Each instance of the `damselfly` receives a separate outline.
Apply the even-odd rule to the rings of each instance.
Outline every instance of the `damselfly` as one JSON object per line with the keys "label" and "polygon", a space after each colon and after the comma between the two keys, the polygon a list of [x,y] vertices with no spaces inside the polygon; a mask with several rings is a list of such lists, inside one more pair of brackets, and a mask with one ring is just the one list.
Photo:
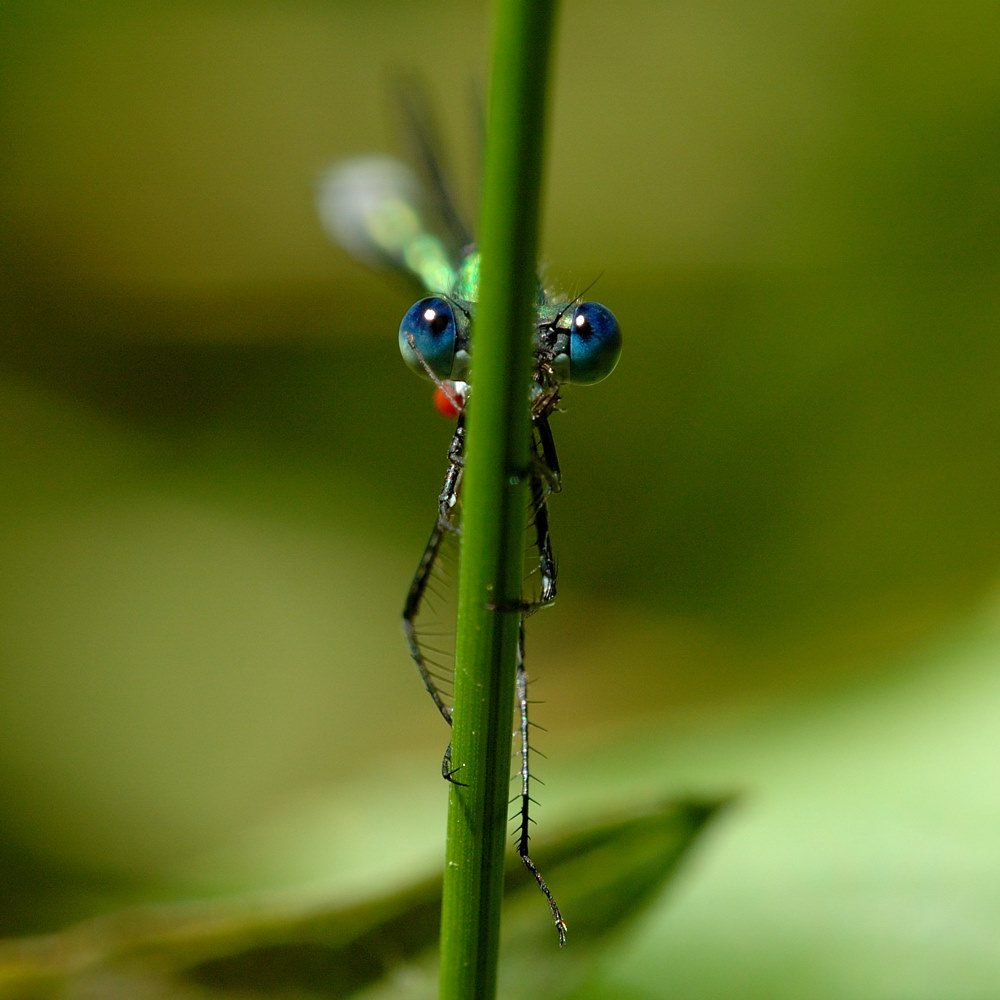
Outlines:
{"label": "damselfly", "polygon": [[[414,173],[400,161],[384,157],[355,158],[332,169],[321,182],[318,205],[325,228],[349,253],[365,262],[389,266],[417,279],[427,294],[407,310],[399,327],[399,348],[408,366],[435,383],[438,409],[458,419],[448,452],[448,465],[433,528],[404,602],[403,627],[410,651],[424,684],[442,717],[451,725],[450,674],[453,665],[442,662],[416,624],[445,541],[460,532],[460,502],[465,442],[465,408],[472,394],[473,327],[478,295],[479,255],[454,208],[432,143],[420,145],[424,170],[434,196],[440,226],[450,238],[435,235],[427,221],[427,202]],[[621,354],[621,335],[616,319],[605,306],[579,298],[559,299],[539,283],[533,332],[534,359],[528,403],[532,428],[532,459],[529,472],[530,524],[538,577],[533,594],[523,599],[516,669],[520,792],[515,796],[517,852],[546,897],[561,943],[565,942],[566,925],[552,894],[529,854],[531,783],[527,679],[524,662],[524,618],[555,600],[557,570],[550,537],[547,500],[562,484],[549,418],[559,407],[561,385],[597,383],[612,372]],[[443,777],[460,785],[448,745],[442,764]]]}

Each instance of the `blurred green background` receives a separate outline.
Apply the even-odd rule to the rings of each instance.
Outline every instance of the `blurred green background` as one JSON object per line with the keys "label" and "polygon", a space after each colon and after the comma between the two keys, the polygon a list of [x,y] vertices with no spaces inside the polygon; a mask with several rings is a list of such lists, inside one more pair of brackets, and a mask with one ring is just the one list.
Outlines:
{"label": "blurred green background", "polygon": [[[530,621],[527,652],[545,760],[538,836],[623,804],[682,792],[741,794],[662,908],[605,968],[595,996],[987,997],[1000,977],[1000,779],[997,772],[1000,521],[1000,8],[983,2],[564,4],[556,67],[543,243],[546,274],[613,307],[627,338],[620,368],[600,387],[568,391],[555,428],[566,489],[550,506],[562,585],[557,607]],[[290,887],[361,895],[434,870],[441,856],[446,794],[436,770],[446,736],[408,659],[396,619],[435,509],[450,431],[398,357],[395,329],[412,296],[405,286],[365,271],[324,240],[312,204],[317,176],[345,154],[404,151],[387,84],[397,70],[420,69],[434,87],[457,172],[471,180],[477,143],[473,96],[486,77],[487,7],[468,3],[13,3],[0,7],[0,873],[0,927],[7,935],[43,931],[126,902]]]}

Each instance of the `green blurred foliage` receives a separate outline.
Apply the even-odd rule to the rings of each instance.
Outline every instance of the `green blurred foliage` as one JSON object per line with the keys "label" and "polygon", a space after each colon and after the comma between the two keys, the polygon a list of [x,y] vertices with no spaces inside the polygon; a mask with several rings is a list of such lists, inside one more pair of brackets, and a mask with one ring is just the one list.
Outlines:
{"label": "green blurred foliage", "polygon": [[[1000,253],[1000,11],[987,3],[566,4],[557,59],[544,244],[546,273],[613,306],[626,332],[625,356],[611,381],[568,394],[556,431],[566,487],[551,509],[562,582],[558,606],[529,623],[528,654],[546,754],[540,825],[682,789],[746,792],[664,916],[607,973],[610,996],[983,997],[996,981],[997,863],[989,834],[1000,819],[995,757],[997,627],[991,604],[1000,552]],[[434,768],[445,739],[407,658],[395,621],[440,489],[448,431],[397,357],[395,332],[409,292],[352,264],[325,242],[312,210],[313,182],[326,165],[353,152],[402,151],[386,83],[395,69],[423,69],[437,91],[457,174],[471,178],[475,164],[474,93],[485,77],[486,8],[464,4],[61,4],[15,0],[0,9],[0,559],[0,854],[9,885],[0,912],[7,933],[38,931],[132,900],[295,885],[374,893],[437,864],[445,798]]]}
{"label": "green blurred foliage", "polygon": [[[6,1000],[47,997],[78,1000],[88,997],[170,996],[176,1000],[211,1000],[275,994],[286,1000],[311,1000],[320,996],[406,999],[436,997],[436,947],[442,907],[441,875],[360,902],[335,905],[304,897],[135,908],[73,926],[59,934],[0,942],[0,996]],[[575,949],[567,953],[554,948],[552,923],[538,920],[538,889],[518,865],[506,872],[501,963],[504,971],[499,997],[518,997],[530,992],[555,999],[569,996],[592,968],[607,938],[620,938],[659,893],[698,834],[725,802],[666,802],[627,817],[604,818],[578,829],[538,857],[549,875],[565,886],[564,900],[581,916],[574,928]]]}

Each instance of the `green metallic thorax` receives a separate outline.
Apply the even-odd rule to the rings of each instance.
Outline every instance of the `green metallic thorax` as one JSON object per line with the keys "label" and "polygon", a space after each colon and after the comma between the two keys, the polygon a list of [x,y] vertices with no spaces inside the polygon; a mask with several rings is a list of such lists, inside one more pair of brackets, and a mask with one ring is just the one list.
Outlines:
{"label": "green metallic thorax", "polygon": [[[451,297],[462,304],[475,304],[478,300],[478,290],[481,267],[481,256],[478,249],[472,249],[460,261],[455,281],[450,292]],[[539,326],[553,323],[566,308],[566,303],[554,303],[540,282],[537,287],[535,306],[536,319]],[[429,289],[433,291],[441,291],[438,289]]]}

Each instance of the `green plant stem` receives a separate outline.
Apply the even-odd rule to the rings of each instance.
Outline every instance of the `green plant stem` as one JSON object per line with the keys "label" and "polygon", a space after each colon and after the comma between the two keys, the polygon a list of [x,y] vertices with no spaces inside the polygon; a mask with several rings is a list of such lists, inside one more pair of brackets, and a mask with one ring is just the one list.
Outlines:
{"label": "green plant stem", "polygon": [[514,693],[522,579],[530,435],[529,400],[533,308],[537,286],[537,238],[547,77],[556,6],[555,0],[496,0],[480,238],[482,264],[474,340],[473,388],[468,413],[454,696],[452,764],[462,785],[451,785],[442,917],[440,993],[442,1000],[486,1000],[495,996],[508,810]]}

